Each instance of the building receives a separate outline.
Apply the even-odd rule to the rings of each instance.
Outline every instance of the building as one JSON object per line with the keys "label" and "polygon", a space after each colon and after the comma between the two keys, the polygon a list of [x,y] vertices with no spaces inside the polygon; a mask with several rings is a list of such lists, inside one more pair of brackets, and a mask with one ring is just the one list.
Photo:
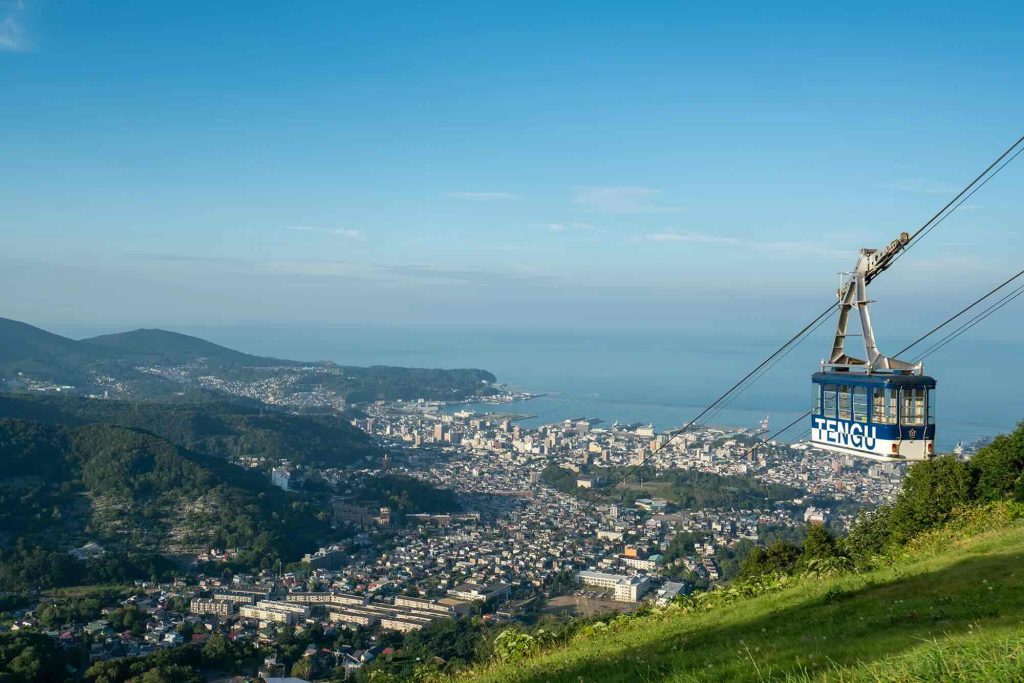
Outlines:
{"label": "building", "polygon": [[423,612],[437,612],[438,614],[452,617],[470,612],[470,603],[458,599],[446,598],[435,600],[404,596],[397,596],[394,600],[395,606]]}
{"label": "building", "polygon": [[657,605],[662,606],[668,605],[675,598],[679,595],[686,585],[680,582],[674,582],[668,581],[661,586],[657,591],[655,597],[655,601]]}
{"label": "building", "polygon": [[273,609],[289,612],[304,617],[309,616],[309,607],[292,602],[273,600],[261,600],[256,603],[256,608]]}
{"label": "building", "polygon": [[292,625],[309,617],[309,608],[303,605],[281,601],[261,600],[254,605],[244,605],[240,607],[239,614],[243,617],[257,619],[263,622],[274,622]]}
{"label": "building", "polygon": [[227,617],[235,613],[236,607],[236,603],[226,600],[195,598],[190,601],[190,612],[202,615],[209,614],[221,617]]}
{"label": "building", "polygon": [[647,576],[630,576],[619,582],[614,588],[614,600],[621,602],[638,602],[652,587],[652,579]]}
{"label": "building", "polygon": [[297,622],[299,617],[294,613],[270,608],[258,607],[254,605],[242,605],[239,610],[239,615],[245,618],[256,619],[262,622],[273,622],[291,625]]}
{"label": "building", "polygon": [[381,622],[381,614],[374,611],[365,610],[354,607],[332,608],[328,614],[331,621],[348,625],[371,627]]}
{"label": "building", "polygon": [[499,583],[484,585],[472,583],[464,583],[447,590],[447,593],[453,597],[474,602],[484,602],[490,600],[498,600],[508,596],[511,589],[511,585]]}
{"label": "building", "polygon": [[372,526],[375,522],[376,516],[369,508],[359,505],[354,505],[344,501],[338,500],[333,503],[334,518],[338,522],[345,522],[355,526],[364,528]]}
{"label": "building", "polygon": [[622,602],[638,602],[652,587],[652,581],[650,577],[644,576],[630,576],[592,571],[581,571],[578,576],[583,584],[605,589],[612,589],[614,600]]}
{"label": "building", "polygon": [[307,553],[303,558],[303,562],[307,563],[314,569],[320,568],[333,570],[340,569],[344,564],[348,556],[340,546],[331,546],[318,549],[313,553]]}
{"label": "building", "polygon": [[213,596],[214,599],[227,601],[238,604],[254,604],[257,600],[267,598],[268,591],[251,591],[229,590],[215,590]]}
{"label": "building", "polygon": [[292,592],[286,596],[285,601],[289,603],[339,605],[363,605],[367,603],[367,598],[355,595],[341,593],[319,592]]}
{"label": "building", "polygon": [[430,623],[431,619],[402,616],[385,617],[380,620],[381,628],[402,632],[408,632],[421,629],[426,624]]}
{"label": "building", "polygon": [[632,555],[624,554],[619,557],[623,564],[629,567],[646,571],[652,571],[656,570],[663,560],[663,556],[659,554],[652,555],[645,559]]}
{"label": "building", "polygon": [[285,491],[290,491],[289,487],[291,478],[291,473],[286,468],[280,467],[276,467],[272,469],[271,478],[272,484],[280,488]]}
{"label": "building", "polygon": [[70,554],[77,559],[83,561],[96,558],[101,557],[106,553],[105,549],[97,543],[93,541],[87,543],[81,547],[70,551]]}
{"label": "building", "polygon": [[804,521],[810,524],[821,526],[825,524],[828,519],[828,515],[825,510],[813,507],[809,507],[805,510],[804,517]]}

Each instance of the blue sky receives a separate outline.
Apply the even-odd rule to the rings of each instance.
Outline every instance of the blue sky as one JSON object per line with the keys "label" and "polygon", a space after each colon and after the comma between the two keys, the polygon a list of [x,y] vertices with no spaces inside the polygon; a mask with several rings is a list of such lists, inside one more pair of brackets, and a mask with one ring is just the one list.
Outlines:
{"label": "blue sky", "polygon": [[[57,329],[330,322],[640,328],[785,332],[829,302],[837,271],[851,267],[859,247],[884,245],[901,230],[914,230],[1024,130],[1024,4],[904,3],[898,8],[749,3],[463,3],[116,3],[0,2],[0,314]],[[1024,160],[1012,165],[885,277],[873,291],[895,331],[912,333],[1021,267]],[[1021,338],[1020,316],[1004,315],[987,327],[990,335]]]}

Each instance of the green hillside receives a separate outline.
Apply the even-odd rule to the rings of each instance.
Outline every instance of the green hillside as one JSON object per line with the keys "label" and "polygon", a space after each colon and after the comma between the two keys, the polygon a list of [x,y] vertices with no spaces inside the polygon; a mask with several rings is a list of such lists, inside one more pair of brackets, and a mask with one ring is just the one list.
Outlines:
{"label": "green hillside", "polygon": [[462,681],[525,682],[706,681],[1024,681],[1024,508],[1018,503],[998,503],[965,514],[948,527],[924,534],[886,565],[873,571],[783,580],[760,588],[764,594],[745,597],[758,589],[723,591],[633,617],[623,617],[586,627],[566,645],[534,657],[516,658],[458,678]]}
{"label": "green hillside", "polygon": [[[110,578],[149,578],[149,565],[160,557],[210,548],[237,548],[241,567],[274,566],[279,560],[290,561],[322,544],[331,533],[321,502],[288,494],[271,485],[267,477],[217,458],[186,450],[150,433],[103,424],[64,427],[0,418],[0,592],[36,587],[100,582]],[[108,550],[107,566],[95,567],[72,561],[67,550],[95,540]],[[145,566],[132,566],[134,559],[142,559]]]}
{"label": "green hillside", "polygon": [[220,456],[255,456],[275,459],[284,458],[296,463],[317,463],[330,467],[342,467],[355,464],[366,458],[380,456],[368,435],[338,415],[298,416],[247,405],[240,402],[212,401],[183,403],[101,400],[69,396],[0,394],[0,417],[30,420],[51,424],[80,425],[98,422],[148,431],[184,448]]}

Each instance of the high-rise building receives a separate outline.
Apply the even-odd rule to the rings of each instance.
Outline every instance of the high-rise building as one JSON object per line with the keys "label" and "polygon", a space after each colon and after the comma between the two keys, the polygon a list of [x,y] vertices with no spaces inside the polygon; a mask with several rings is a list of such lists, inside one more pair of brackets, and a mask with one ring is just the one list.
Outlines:
{"label": "high-rise building", "polygon": [[286,468],[280,467],[276,467],[272,469],[271,478],[273,485],[277,486],[283,490],[288,491],[291,478],[291,473]]}

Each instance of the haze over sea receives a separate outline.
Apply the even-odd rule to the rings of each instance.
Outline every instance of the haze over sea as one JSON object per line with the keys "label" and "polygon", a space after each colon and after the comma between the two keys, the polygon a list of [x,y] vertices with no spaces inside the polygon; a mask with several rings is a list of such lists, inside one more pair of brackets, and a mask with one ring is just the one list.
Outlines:
{"label": "haze over sea", "polygon": [[[769,355],[784,339],[725,336],[695,336],[680,332],[602,332],[594,330],[548,331],[464,327],[262,326],[200,327],[178,330],[251,353],[304,360],[329,360],[348,365],[392,365],[453,368],[466,367],[486,369],[515,388],[546,395],[532,400],[504,405],[470,405],[479,412],[514,412],[536,416],[523,423],[532,426],[574,417],[598,418],[607,423],[651,422],[660,431],[682,425]],[[1024,402],[1006,370],[1020,362],[1022,348],[1018,342],[983,340],[964,335],[926,360],[925,371],[938,380],[938,449],[950,449],[959,441],[970,441],[1010,430],[1024,413]],[[785,426],[808,408],[810,378],[832,341],[820,332],[805,341],[723,411],[709,418],[707,424],[749,427],[768,415],[772,431]],[[879,339],[881,350],[893,353],[909,343],[910,339]],[[779,438],[794,439],[809,428],[802,423]]]}

